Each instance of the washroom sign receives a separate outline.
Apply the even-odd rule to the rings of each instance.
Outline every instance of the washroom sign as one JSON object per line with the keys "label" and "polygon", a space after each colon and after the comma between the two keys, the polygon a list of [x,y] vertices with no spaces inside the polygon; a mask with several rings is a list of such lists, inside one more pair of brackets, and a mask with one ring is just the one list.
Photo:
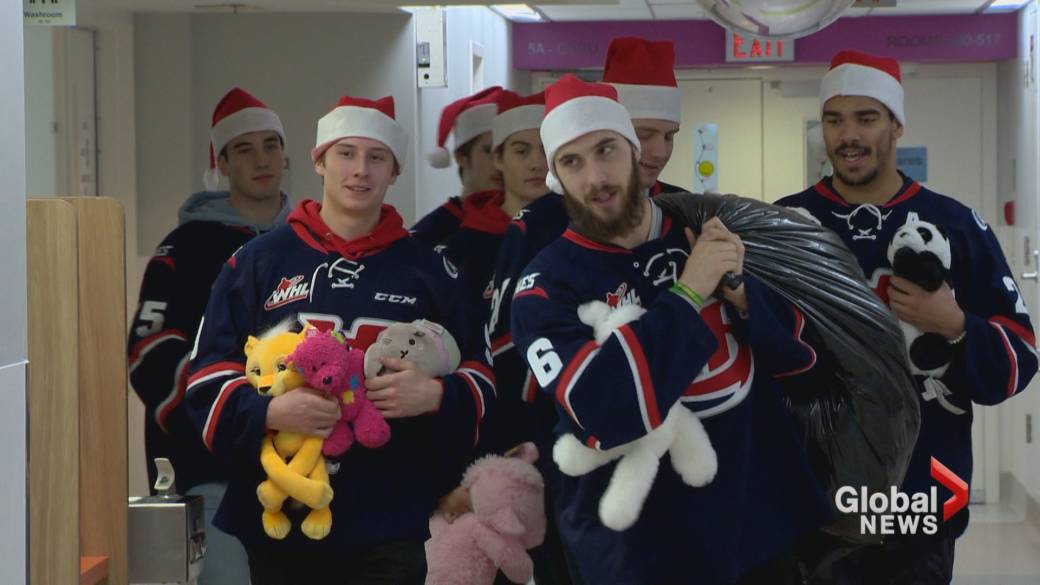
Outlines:
{"label": "washroom sign", "polygon": [[76,0],[23,0],[23,22],[27,25],[54,26],[74,26],[76,22]]}

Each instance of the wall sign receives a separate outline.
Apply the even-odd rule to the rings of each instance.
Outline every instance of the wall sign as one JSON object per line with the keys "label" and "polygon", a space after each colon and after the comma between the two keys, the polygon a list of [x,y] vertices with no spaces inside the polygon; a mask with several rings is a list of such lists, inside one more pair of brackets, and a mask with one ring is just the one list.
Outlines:
{"label": "wall sign", "polygon": [[793,62],[795,58],[795,44],[793,40],[766,39],[744,35],[727,30],[725,39],[726,45],[726,63],[757,63],[780,62]]}
{"label": "wall sign", "polygon": [[76,0],[23,0],[23,16],[24,24],[29,25],[56,26],[74,26],[76,22]]}

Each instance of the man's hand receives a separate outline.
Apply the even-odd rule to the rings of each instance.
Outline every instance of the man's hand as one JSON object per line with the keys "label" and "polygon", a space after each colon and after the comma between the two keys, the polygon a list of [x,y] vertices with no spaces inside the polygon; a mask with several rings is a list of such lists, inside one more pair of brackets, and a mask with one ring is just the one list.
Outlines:
{"label": "man's hand", "polygon": [[335,399],[313,389],[302,387],[276,397],[269,403],[266,420],[267,429],[292,432],[310,436],[327,437],[340,417],[341,411],[339,404]]}
{"label": "man's hand", "polygon": [[906,279],[892,276],[888,290],[891,308],[900,319],[927,333],[937,333],[949,339],[956,339],[965,329],[965,314],[959,306],[949,286],[945,283],[934,292],[928,292]]}
{"label": "man's hand", "polygon": [[450,524],[465,513],[473,512],[473,507],[471,497],[468,489],[460,486],[440,500],[437,510],[446,520]]}
{"label": "man's hand", "polygon": [[366,380],[365,384],[368,391],[368,397],[385,418],[401,418],[417,416],[435,411],[439,408],[443,394],[442,383],[418,369],[414,363],[396,358],[383,357],[380,362],[389,369],[389,373]]}
{"label": "man's hand", "polygon": [[[706,299],[718,290],[723,276],[729,272],[741,276],[745,249],[739,237],[728,230],[718,218],[714,218],[703,224],[700,238],[695,238],[688,227],[685,233],[691,247],[691,252],[679,280],[684,284]],[[747,300],[743,283],[736,291],[724,286],[721,287],[722,296],[743,311],[747,311]]]}

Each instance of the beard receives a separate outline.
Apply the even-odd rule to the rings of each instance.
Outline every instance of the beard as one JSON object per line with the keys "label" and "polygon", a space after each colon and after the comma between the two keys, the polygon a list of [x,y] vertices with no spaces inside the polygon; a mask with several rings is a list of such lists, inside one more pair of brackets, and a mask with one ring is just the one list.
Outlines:
{"label": "beard", "polygon": [[[842,144],[829,155],[830,160],[834,174],[845,185],[858,187],[869,185],[875,181],[880,175],[891,151],[890,144],[891,134],[886,132],[878,142],[876,150],[857,143],[847,144]],[[863,148],[865,157],[869,157],[876,152],[876,166],[858,178],[848,176],[840,171],[837,161],[842,158],[839,152],[847,147]]]}
{"label": "beard", "polygon": [[[645,210],[642,204],[643,195],[641,187],[638,167],[633,158],[632,170],[627,186],[609,185],[590,190],[581,197],[566,193],[564,198],[566,210],[576,230],[584,236],[594,241],[605,243],[626,235],[638,226],[642,220]],[[594,212],[586,201],[599,191],[617,191],[623,199],[620,211],[613,217],[604,218]]]}

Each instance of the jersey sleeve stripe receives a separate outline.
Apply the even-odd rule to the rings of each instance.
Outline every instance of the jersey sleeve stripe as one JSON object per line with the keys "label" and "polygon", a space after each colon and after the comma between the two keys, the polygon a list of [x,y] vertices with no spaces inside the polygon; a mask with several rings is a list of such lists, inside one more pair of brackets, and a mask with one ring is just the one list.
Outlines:
{"label": "jersey sleeve stripe", "polygon": [[812,369],[815,365],[817,361],[817,355],[813,347],[804,341],[803,336],[806,322],[804,316],[797,308],[793,308],[795,316],[795,332],[794,339],[808,351],[810,355],[809,363],[804,367],[788,372],[776,375],[776,377],[788,377],[802,374]]}
{"label": "jersey sleeve stripe", "polygon": [[991,318],[989,322],[1003,327],[1023,340],[1023,342],[1033,350],[1036,350],[1036,341],[1034,333],[1019,323],[1002,315],[998,315]]}
{"label": "jersey sleeve stripe", "polygon": [[157,423],[164,432],[168,432],[166,425],[166,420],[171,412],[179,405],[183,398],[185,393],[187,382],[187,369],[190,359],[190,355],[185,355],[180,362],[175,370],[173,378],[173,385],[170,393],[167,397],[155,410],[155,419]]}
{"label": "jersey sleeve stripe", "polygon": [[143,361],[147,354],[160,345],[168,341],[173,340],[187,341],[186,336],[178,330],[170,329],[152,335],[141,340],[134,346],[129,359],[130,365],[129,372],[133,373],[136,369]]}
{"label": "jersey sleeve stripe", "polygon": [[474,445],[479,441],[479,432],[480,424],[483,419],[486,409],[483,395],[480,391],[478,386],[472,375],[465,371],[460,370],[457,373],[466,383],[471,393],[475,407],[476,419],[474,427],[475,431],[474,436]]}
{"label": "jersey sleeve stripe", "polygon": [[574,385],[592,360],[598,354],[599,348],[595,341],[590,341],[582,346],[563,372],[557,384],[556,399],[580,428],[585,428],[574,412],[570,398]]}
{"label": "jersey sleeve stripe", "polygon": [[1003,328],[995,323],[990,323],[998,333],[1000,337],[1008,356],[1009,366],[1010,370],[1007,391],[1007,396],[1010,397],[1014,395],[1017,389],[1018,383],[1018,363],[1017,354],[1014,349],[1007,334]]}
{"label": "jersey sleeve stripe", "polygon": [[199,384],[221,376],[239,374],[244,373],[244,364],[236,362],[227,361],[223,362],[218,362],[205,367],[189,377],[187,386],[189,390]]}
{"label": "jersey sleeve stripe", "polygon": [[645,427],[648,432],[658,427],[662,423],[652,380],[644,352],[638,339],[630,327],[626,325],[615,330],[614,334],[618,339],[628,361],[641,413]]}
{"label": "jersey sleeve stripe", "polygon": [[208,414],[203,431],[203,440],[205,445],[210,452],[213,452],[214,439],[219,418],[224,405],[233,392],[240,387],[248,384],[247,379],[243,376],[227,381],[222,387]]}
{"label": "jersey sleeve stripe", "polygon": [[513,295],[513,300],[517,300],[524,297],[533,296],[539,297],[544,299],[548,299],[549,297],[547,293],[544,289],[539,287],[528,290],[522,291],[517,293]]}

